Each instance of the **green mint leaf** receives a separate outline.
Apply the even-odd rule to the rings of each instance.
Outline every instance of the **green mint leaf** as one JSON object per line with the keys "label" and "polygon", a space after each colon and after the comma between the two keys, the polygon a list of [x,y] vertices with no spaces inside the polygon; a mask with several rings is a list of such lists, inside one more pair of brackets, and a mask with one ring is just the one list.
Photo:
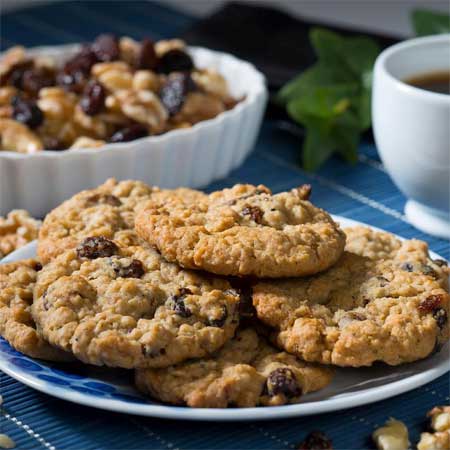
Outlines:
{"label": "green mint leaf", "polygon": [[358,145],[360,138],[360,132],[357,128],[351,127],[335,126],[332,132],[332,138],[335,144],[337,150],[340,155],[348,162],[352,164],[356,164],[358,159],[357,154]]}
{"label": "green mint leaf", "polygon": [[291,100],[299,97],[310,90],[315,87],[332,83],[333,81],[332,75],[326,67],[316,64],[309,68],[282,87],[277,96],[277,101],[283,105],[285,105]]}
{"label": "green mint leaf", "polygon": [[345,39],[336,33],[322,28],[313,28],[310,33],[310,39],[318,57],[319,62],[333,72],[335,81],[351,81],[356,79],[352,70],[348,65],[345,56]]}
{"label": "green mint leaf", "polygon": [[287,105],[287,110],[290,116],[295,120],[303,123],[306,116],[311,116],[323,119],[333,119],[340,115],[352,105],[351,98],[358,94],[358,85],[355,83],[349,83],[345,84],[339,84],[327,86],[316,87],[304,92],[303,95],[290,101]]}
{"label": "green mint leaf", "polygon": [[311,172],[315,171],[330,157],[334,150],[334,142],[329,138],[328,134],[324,134],[321,130],[321,127],[308,126],[310,127],[306,127],[306,136],[303,145],[303,153],[302,157],[304,169]]}
{"label": "green mint leaf", "polygon": [[448,14],[421,9],[417,9],[412,12],[412,19],[413,27],[417,36],[423,36],[437,34],[444,34],[450,32],[450,17]]}

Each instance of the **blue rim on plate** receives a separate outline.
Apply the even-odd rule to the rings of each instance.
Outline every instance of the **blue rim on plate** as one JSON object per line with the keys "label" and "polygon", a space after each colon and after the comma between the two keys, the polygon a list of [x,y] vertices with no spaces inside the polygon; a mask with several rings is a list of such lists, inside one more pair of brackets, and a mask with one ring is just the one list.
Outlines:
{"label": "blue rim on plate", "polygon": [[[132,383],[133,371],[90,366],[79,363],[50,363],[30,358],[12,349],[4,339],[0,338],[0,369],[13,378],[39,391],[65,400],[84,405],[112,411],[154,417],[187,420],[229,421],[242,420],[262,420],[304,416],[345,409],[386,399],[414,389],[434,380],[448,371],[450,366],[450,350],[448,342],[441,352],[421,361],[400,366],[392,367],[382,364],[376,364],[369,368],[337,368],[333,383],[319,392],[305,395],[301,404],[272,407],[214,409],[206,408],[192,408],[161,404],[143,396],[135,390]],[[36,241],[5,257],[1,262],[8,262],[35,256]],[[344,227],[359,225],[368,225],[338,216],[333,217]],[[441,258],[437,254],[430,252],[432,258]]]}

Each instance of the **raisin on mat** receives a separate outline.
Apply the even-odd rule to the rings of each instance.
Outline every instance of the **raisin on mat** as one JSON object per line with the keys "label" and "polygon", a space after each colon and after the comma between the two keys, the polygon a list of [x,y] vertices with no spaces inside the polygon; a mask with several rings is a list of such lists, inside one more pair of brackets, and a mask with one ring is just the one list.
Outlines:
{"label": "raisin on mat", "polygon": [[332,442],[323,432],[319,431],[313,431],[307,435],[303,442],[299,444],[298,450],[333,450]]}
{"label": "raisin on mat", "polygon": [[172,116],[179,112],[183,105],[186,97],[189,92],[195,90],[196,87],[190,75],[186,73],[177,73],[169,76],[165,84],[160,91],[160,97],[163,104],[171,116]]}
{"label": "raisin on mat", "polygon": [[12,109],[12,115],[15,120],[26,125],[30,128],[36,128],[41,125],[44,119],[44,115],[38,106],[34,101],[15,96],[11,101]]}
{"label": "raisin on mat", "polygon": [[173,49],[163,54],[160,59],[158,66],[159,71],[165,74],[169,74],[172,72],[187,72],[192,70],[194,66],[192,59],[187,53],[182,50],[178,49]]}
{"label": "raisin on mat", "polygon": [[289,398],[301,396],[302,392],[296,377],[294,373],[291,369],[287,368],[278,368],[270,373],[268,377],[266,382],[267,390],[268,395],[273,396],[282,394]]}
{"label": "raisin on mat", "polygon": [[118,252],[118,248],[116,244],[112,241],[101,236],[96,236],[92,237],[88,237],[82,241],[76,249],[79,258],[83,258],[94,259],[102,257],[110,257]]}
{"label": "raisin on mat", "polygon": [[83,95],[80,101],[80,105],[83,111],[88,115],[92,116],[97,114],[103,109],[106,95],[105,89],[99,82],[95,81],[90,81],[86,86],[83,92]]}
{"label": "raisin on mat", "polygon": [[148,132],[147,128],[143,125],[139,124],[133,124],[128,127],[119,130],[114,133],[110,138],[109,142],[113,143],[126,142],[148,136]]}

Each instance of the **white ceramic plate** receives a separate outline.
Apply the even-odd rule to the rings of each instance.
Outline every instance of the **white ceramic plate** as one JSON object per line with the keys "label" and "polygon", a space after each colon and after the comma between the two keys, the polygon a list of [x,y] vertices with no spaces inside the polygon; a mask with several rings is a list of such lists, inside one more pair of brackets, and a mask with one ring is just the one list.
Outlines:
{"label": "white ceramic plate", "polygon": [[[143,397],[133,388],[131,371],[109,369],[82,365],[70,365],[47,363],[29,358],[13,350],[5,341],[0,338],[0,369],[12,377],[25,384],[40,391],[59,398],[81,404],[118,412],[147,416],[185,420],[198,420],[221,421],[274,419],[310,415],[344,409],[379,401],[405,392],[426,384],[447,372],[450,366],[449,343],[444,347],[441,352],[421,361],[396,367],[378,364],[370,368],[353,369],[349,368],[338,369],[333,382],[326,388],[316,393],[305,395],[302,403],[284,406],[234,409],[203,409],[163,405]],[[2,262],[12,261],[35,256],[36,244],[32,243],[5,258]],[[361,223],[337,216],[335,218],[344,227],[353,226]],[[437,254],[431,252],[432,258],[440,258]]]}

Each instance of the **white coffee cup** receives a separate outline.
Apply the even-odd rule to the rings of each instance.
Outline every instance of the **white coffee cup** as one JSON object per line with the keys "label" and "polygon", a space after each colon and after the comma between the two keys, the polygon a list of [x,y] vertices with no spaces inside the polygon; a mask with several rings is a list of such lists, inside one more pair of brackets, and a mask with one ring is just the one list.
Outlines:
{"label": "white coffee cup", "polygon": [[378,57],[375,64],[372,100],[372,111],[374,135],[380,156],[389,174],[397,186],[409,198],[405,207],[405,213],[411,224],[428,233],[450,239],[450,95],[432,92],[404,83],[405,79],[430,73],[450,70],[450,34],[412,39],[392,46],[382,52]]}

